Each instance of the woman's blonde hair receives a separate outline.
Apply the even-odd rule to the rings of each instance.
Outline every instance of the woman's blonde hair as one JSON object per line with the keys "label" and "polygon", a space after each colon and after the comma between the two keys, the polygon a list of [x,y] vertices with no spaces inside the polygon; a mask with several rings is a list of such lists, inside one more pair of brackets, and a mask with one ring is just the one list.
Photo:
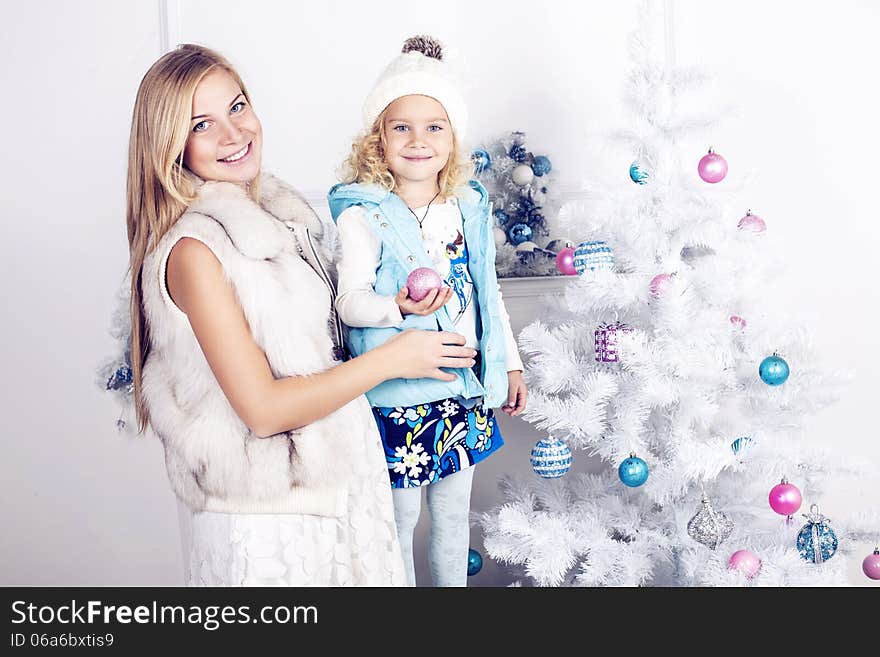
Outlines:
{"label": "woman's blonde hair", "polygon": [[[184,167],[183,154],[190,131],[193,97],[197,86],[208,73],[217,69],[225,70],[236,82],[250,104],[250,97],[240,77],[227,60],[213,50],[192,44],[183,44],[163,56],[153,64],[141,81],[134,105],[129,145],[126,196],[126,219],[130,252],[131,292],[131,329],[130,352],[138,430],[142,433],[150,419],[142,395],[142,370],[150,349],[150,338],[142,303],[142,267],[145,258],[195,199],[198,179]],[[258,193],[255,185],[251,185],[249,192],[254,199]]]}
{"label": "woman's blonde hair", "polygon": [[[343,163],[340,171],[342,181],[346,183],[371,183],[380,185],[390,191],[394,191],[396,183],[393,174],[388,168],[385,158],[386,135],[384,129],[388,108],[386,107],[379,115],[373,124],[370,132],[363,135],[352,144],[351,153]],[[445,198],[453,196],[456,190],[467,183],[474,173],[473,162],[468,154],[463,153],[457,138],[453,131],[453,146],[448,162],[438,174],[438,183],[441,196]]]}

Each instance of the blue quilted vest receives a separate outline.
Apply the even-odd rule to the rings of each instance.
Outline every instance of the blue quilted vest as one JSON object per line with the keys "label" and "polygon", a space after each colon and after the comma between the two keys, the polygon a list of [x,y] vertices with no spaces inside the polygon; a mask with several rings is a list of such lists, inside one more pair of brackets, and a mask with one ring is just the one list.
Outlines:
{"label": "blue quilted vest", "polygon": [[[477,336],[481,359],[481,374],[479,379],[470,368],[448,370],[458,375],[454,381],[448,382],[428,378],[387,380],[366,393],[371,405],[385,407],[410,406],[458,396],[469,399],[483,396],[486,407],[497,407],[506,401],[507,387],[503,330],[499,314],[492,217],[487,192],[479,182],[471,180],[456,196],[463,219],[463,232],[469,255],[468,269],[475,286],[478,313]],[[400,197],[378,185],[358,184],[337,184],[328,193],[329,206],[334,222],[347,207],[358,205],[365,207],[370,224],[383,243],[374,291],[379,295],[393,296],[405,285],[408,274],[418,267],[434,268],[423,247],[418,225],[407,206]],[[408,328],[427,330],[457,332],[445,306],[430,316],[408,315],[398,328],[349,328],[348,347],[353,356],[358,356],[385,343],[389,338]]]}

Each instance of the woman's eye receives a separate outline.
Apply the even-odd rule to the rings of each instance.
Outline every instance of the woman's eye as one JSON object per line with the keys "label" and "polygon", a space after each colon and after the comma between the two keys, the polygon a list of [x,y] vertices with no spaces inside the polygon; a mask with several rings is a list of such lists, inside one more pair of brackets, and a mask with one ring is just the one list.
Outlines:
{"label": "woman's eye", "polygon": [[209,123],[206,121],[201,121],[194,126],[192,130],[194,133],[203,132],[209,127]]}
{"label": "woman's eye", "polygon": [[247,104],[243,101],[241,101],[235,104],[234,104],[230,110],[231,113],[239,113],[244,110]]}

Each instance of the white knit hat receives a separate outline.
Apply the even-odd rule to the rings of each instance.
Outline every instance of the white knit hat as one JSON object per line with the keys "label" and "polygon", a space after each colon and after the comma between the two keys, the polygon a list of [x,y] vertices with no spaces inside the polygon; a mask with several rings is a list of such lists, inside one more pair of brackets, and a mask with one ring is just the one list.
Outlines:
{"label": "white knit hat", "polygon": [[462,142],[467,128],[467,108],[449,67],[442,59],[443,55],[441,44],[430,36],[414,36],[405,41],[401,54],[390,63],[379,78],[364,103],[362,115],[365,129],[369,132],[378,116],[392,102],[398,98],[409,95],[422,95],[432,97],[443,105],[457,138]]}

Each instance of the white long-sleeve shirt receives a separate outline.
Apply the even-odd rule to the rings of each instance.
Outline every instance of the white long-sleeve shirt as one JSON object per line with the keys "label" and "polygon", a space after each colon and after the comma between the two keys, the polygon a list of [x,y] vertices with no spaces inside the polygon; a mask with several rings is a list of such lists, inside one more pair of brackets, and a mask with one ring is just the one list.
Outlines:
{"label": "white long-sleeve shirt", "polygon": [[[374,290],[381,253],[381,240],[374,232],[370,225],[363,206],[352,206],[343,211],[337,220],[342,256],[337,266],[338,276],[338,292],[336,307],[342,321],[352,327],[398,327],[404,320],[393,296],[378,295]],[[477,348],[476,324],[477,312],[472,283],[467,267],[467,252],[463,237],[463,223],[456,199],[452,198],[441,204],[432,204],[426,214],[426,207],[413,209],[418,218],[425,217],[422,226],[423,245],[437,272],[455,292],[445,306],[458,332],[465,337],[467,346]],[[505,346],[505,362],[507,371],[519,370],[523,368],[499,286],[498,301]]]}

